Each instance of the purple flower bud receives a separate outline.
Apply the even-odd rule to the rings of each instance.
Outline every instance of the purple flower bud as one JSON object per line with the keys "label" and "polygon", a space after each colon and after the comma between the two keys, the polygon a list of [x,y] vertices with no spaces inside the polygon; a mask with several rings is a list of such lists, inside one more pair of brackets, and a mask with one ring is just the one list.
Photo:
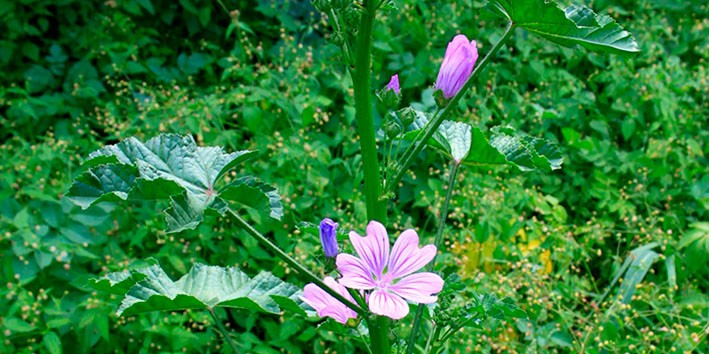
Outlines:
{"label": "purple flower bud", "polygon": [[336,231],[339,224],[328,218],[324,218],[321,222],[319,227],[320,237],[324,252],[326,257],[333,257],[337,256],[338,252],[337,235]]}
{"label": "purple flower bud", "polygon": [[386,90],[393,90],[398,96],[400,93],[400,86],[399,81],[398,74],[394,74],[391,78],[385,89]]}
{"label": "purple flower bud", "polygon": [[465,35],[460,34],[455,36],[448,45],[435,85],[436,90],[442,90],[444,98],[450,99],[457,94],[471,76],[473,69],[478,57],[478,53],[475,41],[469,41]]}

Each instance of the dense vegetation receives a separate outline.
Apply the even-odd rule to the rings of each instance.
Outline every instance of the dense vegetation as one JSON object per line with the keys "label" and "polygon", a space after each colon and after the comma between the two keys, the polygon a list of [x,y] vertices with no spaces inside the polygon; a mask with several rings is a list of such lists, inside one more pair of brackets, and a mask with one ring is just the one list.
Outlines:
{"label": "dense vegetation", "polygon": [[[294,284],[304,284],[279,261],[227,220],[213,214],[196,229],[167,235],[161,202],[99,204],[84,211],[63,197],[80,171],[80,162],[92,151],[131,136],[145,140],[164,132],[191,134],[198,144],[259,151],[259,156],[237,172],[253,174],[277,186],[285,208],[281,223],[253,212],[248,215],[261,231],[314,270],[324,264],[319,237],[295,228],[302,222],[316,223],[326,216],[338,221],[342,230],[362,230],[367,225],[350,78],[328,21],[305,0],[237,1],[180,0],[58,1],[0,1],[0,123],[0,216],[2,279],[0,322],[4,332],[0,352],[217,352],[224,349],[208,314],[190,311],[117,316],[118,298],[89,288],[88,279],[156,260],[175,280],[196,263],[239,266],[246,274],[265,269]],[[445,249],[436,269],[442,274],[458,273],[469,299],[480,293],[512,298],[528,315],[528,319],[488,320],[481,326],[468,327],[447,344],[450,352],[707,352],[709,328],[709,243],[707,155],[709,27],[704,1],[593,0],[594,10],[612,16],[634,35],[642,51],[631,58],[564,48],[519,30],[480,76],[455,119],[483,128],[502,124],[558,143],[564,155],[563,168],[549,173],[522,173],[514,168],[468,168],[461,170],[445,232]],[[396,8],[384,13],[374,32],[374,83],[382,88],[398,72],[404,101],[420,107],[434,107],[430,92],[447,42],[458,32],[475,39],[484,53],[501,33],[500,20],[482,9],[483,1],[432,2],[395,0]],[[337,333],[316,330],[317,320],[294,315],[266,315],[231,309],[223,312],[242,352],[349,352],[361,347]],[[425,151],[403,179],[396,199],[390,201],[389,229],[416,228],[423,239],[432,239],[449,169],[447,161],[433,151]],[[384,107],[375,112],[380,122]]]}

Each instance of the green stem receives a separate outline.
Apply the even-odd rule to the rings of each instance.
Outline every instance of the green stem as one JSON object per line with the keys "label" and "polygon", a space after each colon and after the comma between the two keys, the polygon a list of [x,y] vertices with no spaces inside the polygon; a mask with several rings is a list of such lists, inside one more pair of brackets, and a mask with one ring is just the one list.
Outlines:
{"label": "green stem", "polygon": [[367,216],[369,220],[386,221],[386,204],[380,202],[379,198],[381,189],[379,165],[375,135],[371,86],[371,59],[372,33],[376,10],[377,2],[372,0],[364,0],[360,23],[357,34],[355,53],[355,67],[350,71],[352,76],[356,111],[355,116],[358,124],[359,138],[362,155],[362,162],[364,174],[364,188],[366,203]]}
{"label": "green stem", "polygon": [[440,125],[455,109],[462,96],[472,87],[475,77],[486,67],[490,60],[510,37],[515,26],[513,22],[509,22],[502,37],[478,64],[474,69],[470,77],[461,89],[446,106],[442,113],[434,116],[425,127],[421,140],[418,140],[409,146],[402,156],[400,165],[391,181],[387,181],[384,194],[388,193],[398,183],[421,150],[426,146],[426,142],[431,138]]}
{"label": "green stem", "polygon": [[383,354],[390,353],[391,351],[389,335],[389,318],[383,316],[373,315],[367,318],[367,322],[369,331],[371,347],[373,352],[379,354],[379,353]]}
{"label": "green stem", "polygon": [[361,307],[348,300],[336,291],[328,286],[317,276],[311,272],[297,261],[278,247],[265,236],[261,234],[236,213],[229,208],[228,212],[232,217],[235,222],[254,238],[263,246],[275,254],[288,264],[291,268],[295,270],[330,295],[347,306],[361,316],[367,316],[368,312]]}
{"label": "green stem", "polygon": [[[448,211],[456,180],[459,166],[459,162],[453,161],[450,170],[446,194],[438,222],[436,236],[434,240],[434,244],[439,250],[442,237],[443,230],[447,219]],[[422,317],[424,309],[424,305],[418,304],[407,348],[407,354],[412,354],[417,339],[418,331],[422,321]],[[430,263],[426,266],[426,271],[432,271],[434,267],[437,255],[436,255]]]}
{"label": "green stem", "polygon": [[[367,216],[368,220],[376,220],[385,224],[387,215],[386,204],[380,201],[381,180],[374,125],[370,66],[371,62],[372,32],[377,8],[381,2],[377,0],[364,0],[357,35],[355,53],[355,65],[351,72],[353,84],[356,111],[355,115],[358,125],[359,139],[361,151],[364,176],[364,188]],[[373,353],[390,353],[391,349],[389,338],[389,319],[384,316],[372,316],[367,318],[370,335],[370,341]]]}
{"label": "green stem", "polygon": [[440,333],[441,329],[441,328],[436,326],[434,330],[433,328],[432,331],[427,340],[426,345],[424,349],[424,354],[427,354],[436,346],[432,347],[432,346],[434,338],[437,338]]}
{"label": "green stem", "polygon": [[225,341],[225,343],[226,341],[234,353],[239,353],[239,350],[237,350],[237,347],[233,340],[228,334],[227,329],[223,326],[222,322],[216,314],[213,308],[209,308],[208,311],[213,319],[219,330],[223,336]]}

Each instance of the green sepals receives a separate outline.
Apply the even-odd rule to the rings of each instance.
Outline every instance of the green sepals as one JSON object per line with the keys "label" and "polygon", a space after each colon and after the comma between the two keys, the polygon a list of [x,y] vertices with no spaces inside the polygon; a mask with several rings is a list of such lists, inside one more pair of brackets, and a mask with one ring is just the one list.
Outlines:
{"label": "green sepals", "polygon": [[489,0],[486,7],[489,11],[514,23],[516,27],[522,28],[536,35],[563,46],[570,47],[579,45],[596,52],[604,52],[625,55],[631,55],[640,51],[637,43],[631,34],[625,30],[610,17],[606,15],[597,15],[588,7],[572,5],[564,9],[560,8],[557,2],[550,0]]}
{"label": "green sepals", "polygon": [[284,282],[269,272],[262,272],[251,278],[235,267],[223,267],[195,264],[189,272],[177,281],[172,280],[158,264],[149,267],[116,273],[111,273],[98,279],[94,279],[92,287],[125,297],[117,311],[118,316],[157,311],[171,311],[191,309],[212,309],[218,307],[238,308],[274,314],[280,314],[283,308],[307,317],[306,306],[300,298],[302,291],[297,286]]}
{"label": "green sepals", "polygon": [[385,131],[388,137],[391,138],[395,138],[399,136],[403,131],[403,127],[399,121],[396,118],[392,117],[386,122],[385,127]]}
{"label": "green sepals", "polygon": [[[143,200],[166,199],[170,201],[170,206],[166,211],[168,232],[177,232],[187,229],[193,229],[202,221],[204,213],[208,210],[214,210],[223,215],[228,210],[228,203],[219,196],[222,191],[217,185],[228,172],[256,155],[255,151],[244,150],[226,154],[220,147],[198,147],[192,137],[169,134],[164,134],[144,142],[134,138],[129,138],[115,145],[109,145],[90,154],[85,164],[88,170],[78,176],[67,194],[67,198],[85,209],[100,202],[116,202],[129,199]],[[232,192],[229,199],[254,208],[278,220],[283,214],[277,190],[251,177],[248,182],[241,183],[262,194],[249,193],[244,196],[247,200],[241,200]]]}
{"label": "green sepals", "polygon": [[401,100],[401,95],[396,93],[393,89],[384,88],[376,92],[376,95],[378,99],[384,106],[387,110],[392,110],[398,108]]}
{"label": "green sepals", "polygon": [[436,103],[437,107],[441,109],[445,108],[448,104],[450,100],[444,97],[443,92],[443,91],[439,89],[435,89],[433,94],[434,100]]}
{"label": "green sepals", "polygon": [[410,125],[415,121],[416,117],[416,111],[411,107],[406,107],[397,111],[396,112],[397,117],[400,119],[404,127],[408,127]]}

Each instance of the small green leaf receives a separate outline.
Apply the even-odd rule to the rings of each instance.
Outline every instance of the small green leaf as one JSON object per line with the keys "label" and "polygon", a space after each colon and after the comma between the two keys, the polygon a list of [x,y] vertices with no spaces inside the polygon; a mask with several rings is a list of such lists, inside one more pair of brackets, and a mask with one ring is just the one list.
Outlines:
{"label": "small green leaf", "polygon": [[51,354],[62,354],[62,348],[61,341],[58,335],[55,332],[51,331],[44,334],[42,342],[47,350]]}
{"label": "small green leaf", "polygon": [[235,267],[225,268],[200,264],[195,264],[189,273],[176,282],[172,281],[158,265],[141,270],[146,277],[134,285],[128,290],[118,311],[118,315],[126,315],[154,311],[168,311],[190,309],[205,309],[217,307],[230,307],[247,309],[269,313],[279,313],[282,305],[286,309],[302,308],[297,312],[302,313],[304,305],[299,297],[302,293],[298,287],[284,282],[269,272],[261,272],[252,279]]}
{"label": "small green leaf", "polygon": [[16,317],[9,317],[5,318],[3,323],[6,328],[12,332],[19,333],[24,333],[33,331],[35,328],[34,326]]}
{"label": "small green leaf", "polygon": [[620,54],[633,54],[640,51],[637,43],[630,33],[626,31],[611,18],[605,15],[599,16],[587,7],[581,6],[570,6],[562,10],[555,1],[547,0],[489,0],[486,8],[495,14],[512,22],[517,26],[558,44],[569,47],[576,45],[580,45],[592,51]]}
{"label": "small green leaf", "polygon": [[471,128],[468,124],[460,122],[443,121],[438,130],[437,139],[444,147],[444,149],[455,161],[459,163],[467,157],[470,151],[471,145]]}
{"label": "small green leaf", "polygon": [[154,7],[153,6],[151,2],[151,0],[137,0],[136,2],[142,7],[148,11],[150,13],[148,14],[154,15],[155,13]]}
{"label": "small green leaf", "polygon": [[709,261],[709,222],[697,222],[692,224],[682,237],[679,243],[679,247],[683,253],[684,262],[687,266],[687,270],[690,272],[706,272],[706,265]]}

